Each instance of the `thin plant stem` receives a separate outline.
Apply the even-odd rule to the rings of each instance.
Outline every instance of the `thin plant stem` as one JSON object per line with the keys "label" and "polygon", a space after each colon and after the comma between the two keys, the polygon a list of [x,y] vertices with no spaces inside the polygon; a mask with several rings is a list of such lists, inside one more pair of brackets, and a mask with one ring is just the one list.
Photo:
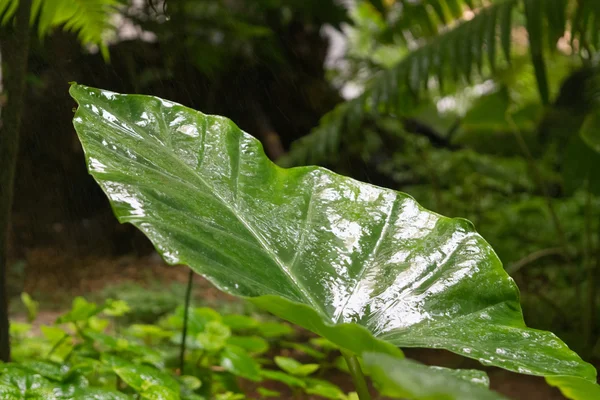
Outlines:
{"label": "thin plant stem", "polygon": [[182,341],[180,347],[180,374],[184,376],[185,359],[186,343],[187,337],[188,317],[191,298],[192,287],[193,285],[194,271],[190,268],[189,270],[187,286],[185,296],[185,301],[183,321],[182,336]]}
{"label": "thin plant stem", "polygon": [[342,354],[344,357],[348,366],[352,380],[354,384],[357,393],[360,400],[371,400],[371,396],[368,388],[366,380],[357,357],[352,353],[346,350],[341,350]]}
{"label": "thin plant stem", "polygon": [[507,122],[511,125],[511,129],[516,139],[521,150],[525,156],[536,184],[541,191],[545,199],[546,203],[551,219],[564,252],[564,256],[567,262],[571,262],[568,245],[564,231],[557,214],[552,203],[550,195],[541,173],[532,154],[527,145],[520,130],[508,112],[505,116]]}

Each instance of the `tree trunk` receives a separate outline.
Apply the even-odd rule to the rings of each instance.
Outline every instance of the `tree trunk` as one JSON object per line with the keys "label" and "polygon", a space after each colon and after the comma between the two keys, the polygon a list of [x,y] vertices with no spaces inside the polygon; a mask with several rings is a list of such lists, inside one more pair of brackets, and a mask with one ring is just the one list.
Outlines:
{"label": "tree trunk", "polygon": [[16,13],[14,25],[8,27],[2,31],[1,48],[7,70],[4,75],[7,79],[4,86],[8,96],[6,106],[3,111],[0,129],[0,361],[10,361],[10,348],[7,285],[8,242],[13,196],[14,181],[19,142],[20,125],[25,93],[30,32],[29,27],[29,22],[31,10],[31,0],[21,0]]}

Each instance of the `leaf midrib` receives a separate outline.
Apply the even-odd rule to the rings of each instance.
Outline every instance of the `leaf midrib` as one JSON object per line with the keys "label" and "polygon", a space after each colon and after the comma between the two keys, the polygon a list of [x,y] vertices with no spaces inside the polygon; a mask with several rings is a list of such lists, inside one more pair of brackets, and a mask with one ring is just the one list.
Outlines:
{"label": "leaf midrib", "polygon": [[[145,130],[140,131],[138,126],[134,124],[128,124],[131,128],[143,137],[153,139],[145,143],[159,150],[158,153],[165,153],[180,166],[185,169],[191,171],[193,176],[203,185],[208,188],[210,192],[243,226],[255,239],[260,245],[265,252],[277,265],[291,283],[298,288],[300,292],[308,303],[317,311],[324,315],[327,315],[323,308],[310,293],[303,284],[296,279],[276,253],[274,253],[255,230],[241,215],[240,211],[237,207],[237,204],[233,207],[211,186],[202,177],[198,172],[190,168],[187,164],[180,160],[170,147],[165,146],[156,138],[151,135],[146,134]],[[89,115],[101,120],[105,124],[113,125],[117,131],[123,131],[122,127],[83,107]],[[104,108],[108,110],[121,121],[126,121],[119,112],[112,107],[107,107],[104,101]],[[202,129],[202,144],[203,154],[199,155],[204,158],[204,144],[207,134],[207,124],[203,124]],[[182,107],[189,113],[188,107],[175,103],[171,103],[176,107]],[[207,119],[212,117],[192,110],[193,112],[198,114]],[[164,113],[158,113],[157,117],[164,122]],[[148,168],[148,166],[142,164],[137,160],[130,160],[139,164],[144,168]],[[161,110],[165,107],[161,100],[160,108]],[[179,179],[180,182],[190,185],[190,183]],[[240,139],[246,135],[242,132],[240,132]],[[195,186],[191,185],[191,189],[198,190]],[[239,176],[239,167],[236,172]],[[235,183],[239,183],[237,178]],[[121,97],[124,95],[117,95]],[[163,151],[166,149],[170,151]]]}

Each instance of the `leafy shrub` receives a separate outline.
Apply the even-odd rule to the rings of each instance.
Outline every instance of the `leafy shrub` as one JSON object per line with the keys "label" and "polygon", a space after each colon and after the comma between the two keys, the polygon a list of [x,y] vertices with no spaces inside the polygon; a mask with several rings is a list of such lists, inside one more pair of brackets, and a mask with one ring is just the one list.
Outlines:
{"label": "leafy shrub", "polygon": [[[235,314],[223,315],[211,308],[189,308],[184,363],[180,363],[184,309],[180,307],[160,319],[157,324],[133,324],[122,326],[115,333],[115,320],[127,314],[136,314],[123,300],[108,300],[99,306],[78,296],[69,311],[58,317],[54,325],[40,327],[44,337],[30,336],[31,324],[12,323],[12,331],[14,363],[0,365],[0,393],[7,399],[33,398],[48,399],[126,399],[135,395],[149,399],[243,399],[241,381],[263,398],[281,396],[280,392],[261,385],[275,382],[298,395],[317,394],[326,398],[341,399],[351,398],[337,386],[312,376],[319,370],[336,368],[324,358],[338,347],[320,340],[304,344],[284,341],[293,336],[294,330],[287,324]],[[291,358],[270,355],[272,348],[285,347],[286,343],[292,343],[307,356],[319,355],[315,363],[303,364]],[[23,295],[23,301],[31,306],[35,302],[27,295]]]}

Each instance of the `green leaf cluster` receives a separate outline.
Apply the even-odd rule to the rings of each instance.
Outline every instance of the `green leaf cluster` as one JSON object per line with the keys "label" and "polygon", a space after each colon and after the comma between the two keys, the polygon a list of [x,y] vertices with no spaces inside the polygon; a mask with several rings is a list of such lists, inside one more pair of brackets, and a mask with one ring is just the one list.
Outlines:
{"label": "green leaf cluster", "polygon": [[[41,327],[43,337],[31,336],[31,325],[12,323],[12,331],[14,363],[0,365],[0,391],[9,399],[34,398],[47,399],[128,399],[137,396],[144,399],[192,400],[217,398],[244,399],[241,381],[251,382],[254,391],[264,398],[280,397],[281,392],[273,390],[273,384],[281,390],[286,388],[293,393],[317,394],[327,398],[346,399],[347,395],[336,385],[312,376],[318,370],[322,373],[338,368],[330,361],[338,347],[319,340],[308,343],[290,342],[296,332],[287,324],[262,316],[231,314],[222,315],[215,310],[205,307],[188,309],[188,326],[183,371],[179,359],[184,313],[181,307],[153,324],[134,324],[120,325],[122,313],[135,313],[126,302],[109,299],[102,305],[89,302],[81,297],[76,297],[71,309],[58,317],[54,325]],[[303,364],[292,358],[280,356],[272,357],[273,350],[289,348],[292,343],[296,355],[304,358],[317,356],[314,363]],[[25,304],[32,304],[31,296],[23,294]]]}

